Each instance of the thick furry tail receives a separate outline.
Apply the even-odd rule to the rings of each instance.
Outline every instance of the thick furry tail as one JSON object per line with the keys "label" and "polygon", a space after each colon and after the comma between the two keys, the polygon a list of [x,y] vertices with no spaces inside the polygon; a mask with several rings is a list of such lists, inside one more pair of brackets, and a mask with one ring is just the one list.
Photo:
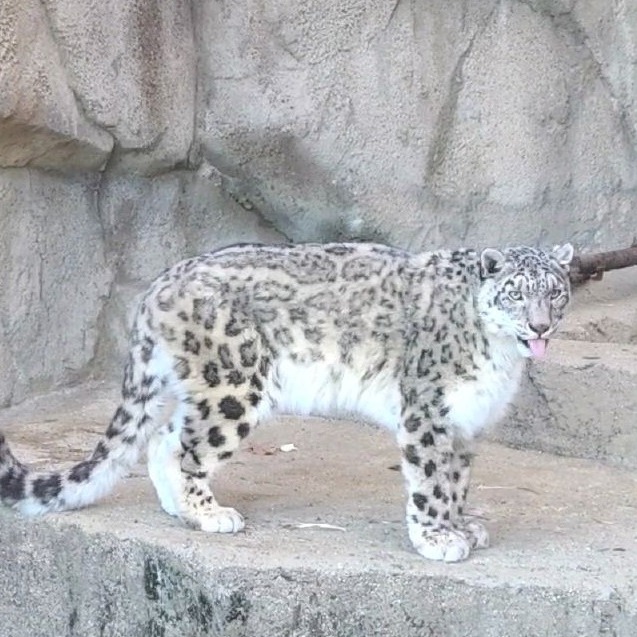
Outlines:
{"label": "thick furry tail", "polygon": [[132,335],[132,344],[125,370],[121,402],[104,434],[89,457],[66,470],[41,472],[32,471],[16,459],[0,433],[0,501],[28,515],[79,508],[92,503],[109,493],[120,478],[126,475],[139,459],[151,436],[170,421],[180,399],[171,383],[175,382],[172,358],[150,338],[143,302]]}
{"label": "thick furry tail", "polygon": [[106,432],[89,457],[66,470],[38,472],[30,470],[14,456],[4,437],[0,432],[0,501],[27,515],[35,515],[53,511],[59,511],[80,508],[92,503],[109,493],[120,478],[126,475],[138,460],[146,445],[152,424],[148,415],[142,405],[131,401],[117,409]]}

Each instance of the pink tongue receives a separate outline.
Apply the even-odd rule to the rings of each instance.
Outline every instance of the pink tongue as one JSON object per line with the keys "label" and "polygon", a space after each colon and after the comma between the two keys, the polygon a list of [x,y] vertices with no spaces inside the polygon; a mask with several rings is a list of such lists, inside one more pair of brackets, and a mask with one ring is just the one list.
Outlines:
{"label": "pink tongue", "polygon": [[528,341],[528,345],[531,351],[533,357],[538,358],[543,358],[546,352],[547,340],[545,339],[534,339]]}

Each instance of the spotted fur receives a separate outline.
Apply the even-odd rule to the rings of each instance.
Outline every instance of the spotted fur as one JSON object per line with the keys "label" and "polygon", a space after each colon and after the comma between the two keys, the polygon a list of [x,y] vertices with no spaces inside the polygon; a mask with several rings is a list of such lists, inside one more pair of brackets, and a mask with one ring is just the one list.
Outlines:
{"label": "spotted fur", "polygon": [[164,510],[194,527],[210,532],[236,532],[244,527],[243,517],[234,509],[219,506],[209,485],[216,466],[233,456],[242,440],[272,412],[315,414],[355,413],[395,431],[402,453],[402,466],[407,488],[407,526],[416,551],[428,558],[454,561],[466,558],[472,549],[488,546],[487,529],[464,515],[471,463],[471,439],[499,417],[515,393],[526,357],[542,352],[546,338],[553,333],[570,298],[568,267],[573,252],[570,244],[548,251],[526,247],[478,251],[466,249],[415,254],[373,244],[298,245],[294,246],[236,246],[180,262],[160,276],[142,299],[134,324],[122,388],[122,402],[90,457],[66,471],[33,472],[18,461],[0,435],[0,499],[27,515],[81,507],[106,494],[147,449],[149,473]]}

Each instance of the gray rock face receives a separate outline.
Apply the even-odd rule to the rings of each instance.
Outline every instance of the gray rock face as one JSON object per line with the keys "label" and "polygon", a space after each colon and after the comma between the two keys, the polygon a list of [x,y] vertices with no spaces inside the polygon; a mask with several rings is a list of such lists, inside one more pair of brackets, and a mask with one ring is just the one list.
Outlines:
{"label": "gray rock face", "polygon": [[200,91],[198,133],[204,154],[224,171],[242,177],[242,185],[293,239],[339,235],[383,238],[418,249],[423,245],[549,241],[567,236],[583,247],[615,243],[618,230],[635,220],[635,113],[630,96],[634,92],[637,13],[603,3],[439,2],[422,3],[350,2],[345,9],[337,0],[317,0],[299,5],[280,3],[268,10],[257,0],[240,3],[202,3],[198,25],[213,36],[202,41],[201,75],[214,90]]}
{"label": "gray rock face", "polygon": [[100,220],[92,204],[94,197],[90,182],[79,179],[62,178],[26,170],[11,169],[0,172],[0,268],[3,274],[0,291],[0,405],[22,399],[30,392],[44,390],[60,379],[73,380],[91,359],[98,337],[97,320],[112,277],[106,257]]}
{"label": "gray rock face", "polygon": [[401,2],[378,0],[283,2],[144,1],[8,0],[0,3],[0,222],[3,250],[0,403],[4,404],[94,371],[103,375],[120,360],[127,320],[138,293],[159,270],[183,256],[239,240],[327,240],[351,238],[381,240],[415,250],[443,245],[573,241],[579,249],[620,247],[634,235],[637,200],[637,9],[630,3],[561,1]]}
{"label": "gray rock face", "polygon": [[70,171],[99,169],[105,164],[113,147],[113,138],[107,131],[96,126],[88,119],[71,86],[55,33],[51,30],[46,5],[36,0],[21,0],[17,2],[3,2],[0,11],[0,166],[30,166]]}

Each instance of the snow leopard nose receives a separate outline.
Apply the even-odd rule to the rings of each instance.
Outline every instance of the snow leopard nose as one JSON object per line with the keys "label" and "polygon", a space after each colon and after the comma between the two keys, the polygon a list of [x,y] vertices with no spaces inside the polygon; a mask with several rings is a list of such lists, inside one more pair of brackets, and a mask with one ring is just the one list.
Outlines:
{"label": "snow leopard nose", "polygon": [[550,328],[550,324],[543,322],[533,323],[529,322],[528,325],[529,329],[535,333],[539,336],[543,335]]}

